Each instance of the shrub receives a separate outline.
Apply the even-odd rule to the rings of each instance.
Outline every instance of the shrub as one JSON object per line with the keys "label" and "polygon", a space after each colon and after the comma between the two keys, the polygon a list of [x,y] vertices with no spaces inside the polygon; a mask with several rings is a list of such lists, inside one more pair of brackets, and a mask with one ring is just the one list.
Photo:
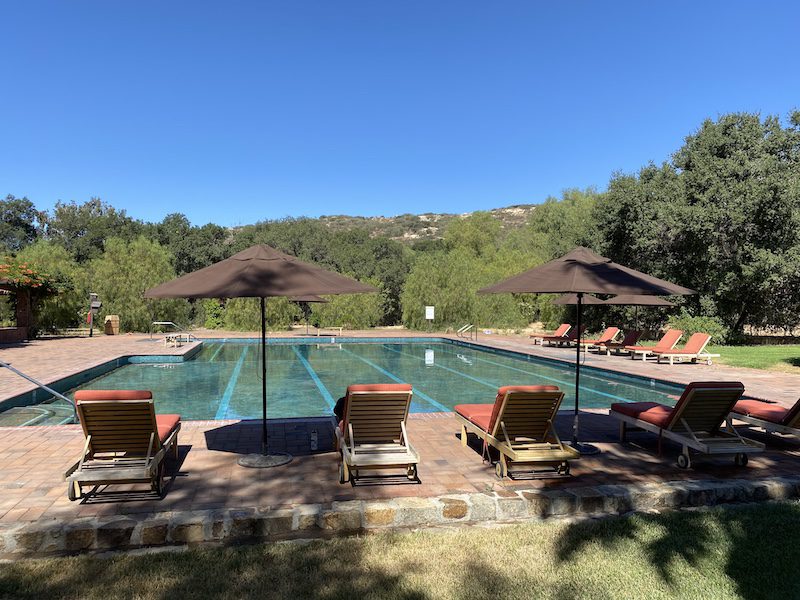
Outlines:
{"label": "shrub", "polygon": [[712,336],[712,343],[722,344],[728,341],[730,336],[730,331],[720,319],[716,317],[706,316],[692,316],[684,307],[678,315],[671,316],[668,320],[668,327],[684,331],[684,336],[687,337],[699,332],[706,333]]}

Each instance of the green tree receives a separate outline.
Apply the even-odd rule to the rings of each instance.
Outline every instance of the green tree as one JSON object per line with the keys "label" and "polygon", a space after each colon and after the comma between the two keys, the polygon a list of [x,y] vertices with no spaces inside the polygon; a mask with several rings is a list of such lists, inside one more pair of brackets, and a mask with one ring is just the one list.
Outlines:
{"label": "green tree", "polygon": [[[319,327],[344,327],[354,329],[365,329],[378,325],[382,317],[385,300],[382,293],[364,293],[362,294],[348,294],[327,296],[328,303],[316,303],[312,305],[312,322]],[[363,282],[374,286],[380,290],[381,284],[380,280],[365,278]]]}
{"label": "green tree", "polygon": [[113,237],[129,242],[142,234],[144,229],[143,224],[129,217],[124,210],[118,210],[96,197],[82,204],[57,202],[52,217],[48,220],[47,237],[67,249],[77,262],[82,263],[101,256],[104,252],[106,241]]}
{"label": "green tree", "polygon": [[159,244],[144,237],[140,237],[130,241],[114,238],[106,240],[104,254],[89,264],[91,291],[98,293],[103,304],[100,319],[109,314],[119,314],[122,331],[147,331],[154,320],[172,321],[182,325],[186,325],[189,312],[188,301],[180,299],[152,300],[144,298],[144,292],[148,289],[175,277],[171,254]]}
{"label": "green tree", "polygon": [[687,307],[694,316],[717,316],[737,335],[745,325],[792,327],[800,322],[796,290],[800,282],[800,112],[792,114],[788,126],[782,127],[779,118],[742,113],[726,115],[715,121],[707,120],[694,135],[690,135],[668,164],[647,166],[635,176],[617,175],[612,180],[607,194],[598,205],[596,215],[605,236],[601,250],[615,260],[696,289],[701,295],[687,299]]}
{"label": "green tree", "polygon": [[209,223],[201,227],[192,226],[187,217],[179,212],[168,215],[159,223],[154,226],[155,232],[154,238],[171,252],[174,257],[176,272],[179,276],[203,268],[221,260],[226,257],[227,248],[226,241],[229,235],[228,230],[218,225]]}
{"label": "green tree", "polygon": [[19,199],[10,194],[4,199],[0,199],[0,252],[17,252],[26,246],[34,242],[40,235],[45,219],[45,214],[37,210],[32,202],[25,197]]}
{"label": "green tree", "polygon": [[[222,320],[224,328],[235,331],[260,331],[261,325],[260,298],[232,298],[225,302]],[[299,307],[284,297],[267,298],[265,310],[267,328],[282,330],[289,329],[293,323],[300,319],[301,313]]]}

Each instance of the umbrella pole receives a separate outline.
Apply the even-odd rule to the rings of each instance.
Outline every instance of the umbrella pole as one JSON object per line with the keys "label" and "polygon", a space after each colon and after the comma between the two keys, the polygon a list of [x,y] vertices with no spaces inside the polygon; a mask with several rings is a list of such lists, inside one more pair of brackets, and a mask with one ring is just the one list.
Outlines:
{"label": "umbrella pole", "polygon": [[266,318],[265,297],[260,297],[261,321],[261,351],[262,357],[261,361],[262,387],[262,452],[259,454],[250,454],[243,457],[238,461],[241,466],[253,468],[265,468],[279,466],[289,463],[292,459],[291,455],[284,452],[268,453],[267,410],[267,403],[266,394],[267,390],[266,377]]}
{"label": "umbrella pole", "polygon": [[583,293],[577,292],[577,298],[576,325],[577,329],[576,348],[576,362],[575,385],[574,412],[573,435],[572,445],[577,448],[578,444],[579,418],[579,400],[580,378],[581,341],[581,329],[582,303]]}
{"label": "umbrella pole", "polygon": [[588,455],[598,454],[601,450],[592,444],[582,444],[578,441],[579,433],[579,401],[580,379],[581,349],[582,306],[583,292],[577,292],[577,309],[576,324],[578,333],[576,339],[577,344],[576,353],[575,395],[573,433],[572,446],[581,452],[581,454]]}

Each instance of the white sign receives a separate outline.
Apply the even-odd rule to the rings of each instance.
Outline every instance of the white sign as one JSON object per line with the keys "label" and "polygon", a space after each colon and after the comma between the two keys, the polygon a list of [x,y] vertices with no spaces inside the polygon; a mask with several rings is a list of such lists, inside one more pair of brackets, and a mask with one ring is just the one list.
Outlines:
{"label": "white sign", "polygon": [[425,309],[425,316],[426,320],[434,320],[435,307],[433,306],[426,306]]}

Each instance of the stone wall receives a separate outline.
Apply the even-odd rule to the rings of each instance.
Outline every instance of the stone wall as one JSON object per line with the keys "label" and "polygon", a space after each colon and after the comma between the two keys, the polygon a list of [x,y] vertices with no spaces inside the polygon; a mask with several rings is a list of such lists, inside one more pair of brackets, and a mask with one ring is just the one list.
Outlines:
{"label": "stone wall", "polygon": [[622,486],[606,485],[546,491],[539,490],[448,495],[430,498],[403,498],[381,501],[352,501],[305,505],[276,509],[245,508],[234,510],[181,512],[59,520],[43,520],[28,523],[0,524],[0,557],[8,559],[25,557],[177,545],[220,544],[353,534],[358,532],[489,523],[513,523],[561,517],[615,515],[635,512],[800,498],[800,481],[799,477],[761,480],[687,481]]}

